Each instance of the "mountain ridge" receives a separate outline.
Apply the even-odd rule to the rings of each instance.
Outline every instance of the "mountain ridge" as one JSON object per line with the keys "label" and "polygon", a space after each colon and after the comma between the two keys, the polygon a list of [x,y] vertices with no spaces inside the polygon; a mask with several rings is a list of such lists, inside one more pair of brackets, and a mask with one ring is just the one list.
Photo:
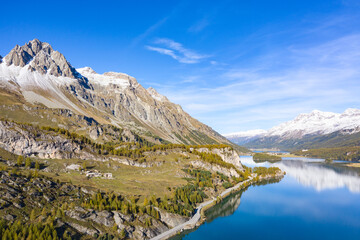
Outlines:
{"label": "mountain ridge", "polygon": [[282,123],[267,130],[260,131],[260,130],[244,132],[240,132],[235,134],[229,134],[225,135],[230,140],[236,143],[240,143],[248,147],[254,148],[258,147],[262,148],[271,147],[278,147],[288,149],[310,148],[315,146],[322,147],[326,147],[326,144],[333,147],[345,145],[348,146],[357,144],[355,136],[360,132],[360,109],[348,108],[342,113],[323,112],[318,110],[314,110],[309,113],[304,113],[300,114],[292,120]]}
{"label": "mountain ridge", "polygon": [[136,132],[154,143],[158,137],[173,143],[198,144],[215,144],[222,143],[233,145],[232,143],[208,126],[193,118],[178,105],[171,102],[165,97],[152,88],[146,89],[139,84],[135,78],[123,73],[109,72],[99,74],[89,67],[75,69],[60,52],[53,50],[50,44],[35,39],[20,47],[18,45],[7,54],[0,65],[0,89],[9,94],[22,96],[25,100],[25,104],[42,105],[50,109],[68,109],[77,114],[87,116],[94,119],[101,124],[109,124]]}

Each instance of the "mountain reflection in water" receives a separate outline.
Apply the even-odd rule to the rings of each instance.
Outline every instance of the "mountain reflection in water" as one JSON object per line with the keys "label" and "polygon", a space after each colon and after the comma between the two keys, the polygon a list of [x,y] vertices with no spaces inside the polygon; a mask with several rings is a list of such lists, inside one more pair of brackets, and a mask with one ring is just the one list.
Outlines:
{"label": "mountain reflection in water", "polygon": [[261,183],[265,186],[250,186],[238,193],[231,195],[216,206],[206,211],[207,221],[197,229],[192,231],[185,231],[173,239],[207,240],[230,239],[253,239],[257,240],[270,239],[283,240],[324,239],[328,240],[349,239],[360,239],[360,173],[360,169],[346,167],[344,163],[329,164],[320,159],[296,158],[288,158],[276,163],[255,163],[250,156],[241,158],[242,163],[247,166],[276,166],[287,172],[286,176],[277,184]]}
{"label": "mountain reflection in water", "polygon": [[286,172],[287,176],[294,178],[301,184],[305,186],[312,187],[316,190],[320,191],[345,187],[350,191],[354,193],[360,193],[360,181],[359,172],[357,169],[340,167],[339,166],[325,163],[324,160],[307,158],[286,158],[283,161],[274,163],[265,162],[261,163],[255,163],[251,157],[245,156],[247,157],[241,157],[241,162],[246,165],[251,167],[260,166],[267,166],[265,167],[273,166],[278,167]]}
{"label": "mountain reflection in water", "polygon": [[[209,209],[205,212],[206,218],[206,222],[209,223],[213,221],[215,219],[219,217],[224,217],[232,215],[239,206],[241,202],[241,197],[243,193],[248,189],[246,188],[238,192],[232,194],[223,199],[220,203]],[[257,186],[270,184],[275,183],[277,183],[281,181],[281,179],[272,179],[270,180],[266,180],[256,184]]]}
{"label": "mountain reflection in water", "polygon": [[324,164],[320,165],[318,164],[314,164],[298,161],[283,161],[272,165],[284,170],[289,176],[294,178],[301,184],[305,186],[310,186],[314,188],[318,191],[323,191],[323,190],[340,188],[345,187],[350,191],[356,193],[360,193],[360,178],[356,172],[347,171],[345,170],[341,171],[337,171]]}

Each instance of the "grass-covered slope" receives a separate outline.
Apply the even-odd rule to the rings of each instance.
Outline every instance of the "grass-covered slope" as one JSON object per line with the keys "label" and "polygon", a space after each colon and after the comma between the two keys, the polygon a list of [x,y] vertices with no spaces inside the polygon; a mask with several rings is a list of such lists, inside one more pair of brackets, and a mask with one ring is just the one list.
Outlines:
{"label": "grass-covered slope", "polygon": [[[147,151],[141,151],[128,149],[122,153],[127,155],[128,164],[113,157],[103,145],[99,145],[99,156],[109,157],[105,162],[94,159],[41,159],[18,156],[3,149],[0,150],[0,209],[1,218],[7,221],[0,221],[0,238],[11,239],[18,237],[26,239],[110,239],[114,237],[120,239],[139,239],[150,238],[172,227],[178,222],[185,221],[187,217],[192,215],[197,204],[213,197],[227,188],[248,178],[251,173],[251,169],[246,169],[239,178],[232,178],[218,172],[214,172],[192,167],[192,162],[201,160],[214,164],[219,164],[224,167],[234,167],[212,154],[201,154],[195,150],[203,146],[194,146],[188,151],[186,146],[164,145],[145,147]],[[57,130],[57,134],[63,135],[78,142],[82,137]],[[88,148],[89,141],[83,138],[83,149]],[[143,154],[143,161],[133,154]],[[96,173],[100,176],[91,177],[89,173]],[[217,147],[211,144],[210,149]],[[37,129],[41,131],[52,131]]]}

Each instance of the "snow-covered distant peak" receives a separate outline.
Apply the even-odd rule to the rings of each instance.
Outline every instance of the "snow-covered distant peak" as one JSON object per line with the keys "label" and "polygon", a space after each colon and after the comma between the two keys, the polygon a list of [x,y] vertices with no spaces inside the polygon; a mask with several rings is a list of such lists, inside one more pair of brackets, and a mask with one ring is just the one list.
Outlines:
{"label": "snow-covered distant peak", "polygon": [[228,138],[241,137],[253,137],[263,135],[267,133],[267,131],[262,129],[255,129],[253,130],[244,131],[225,134],[223,134],[223,136]]}
{"label": "snow-covered distant peak", "polygon": [[150,95],[155,99],[158,101],[164,102],[162,101],[168,101],[168,99],[164,96],[158,93],[154,88],[150,87],[147,90]]}
{"label": "snow-covered distant peak", "polygon": [[104,86],[106,86],[112,84],[119,86],[122,88],[126,88],[131,86],[135,88],[138,84],[135,78],[132,77],[127,74],[123,73],[111,72],[107,72],[103,74],[99,74],[95,72],[92,68],[88,67],[82,67],[84,68],[80,68],[76,69],[81,75],[85,77],[93,84],[98,84]]}
{"label": "snow-covered distant peak", "polygon": [[224,134],[225,137],[239,144],[243,144],[252,140],[264,137],[273,137],[277,136],[283,139],[289,139],[300,138],[306,135],[329,134],[338,131],[342,131],[349,134],[360,132],[360,109],[350,108],[341,113],[325,112],[318,110],[313,110],[312,112],[299,114],[297,117],[290,121],[285,122],[272,128],[268,131],[260,129]]}
{"label": "snow-covered distant peak", "polygon": [[320,118],[318,119],[326,118],[330,118],[335,116],[336,115],[340,115],[337,113],[329,112],[325,112],[318,110],[314,110],[309,113],[303,113],[298,115],[294,120],[299,120],[309,118]]}
{"label": "snow-covered distant peak", "polygon": [[350,108],[345,110],[342,114],[338,113],[326,112],[315,110],[310,113],[298,115],[295,119],[281,124],[270,129],[266,135],[267,136],[282,136],[288,138],[295,137],[300,137],[309,134],[327,134],[341,130],[347,130],[360,131],[360,110],[358,109]]}
{"label": "snow-covered distant peak", "polygon": [[93,74],[98,74],[90,67],[85,67],[76,69],[79,73],[84,74],[82,73]]}
{"label": "snow-covered distant peak", "polygon": [[344,116],[347,115],[351,115],[355,116],[356,115],[360,115],[360,109],[353,108],[349,108],[345,110],[343,114],[340,115]]}

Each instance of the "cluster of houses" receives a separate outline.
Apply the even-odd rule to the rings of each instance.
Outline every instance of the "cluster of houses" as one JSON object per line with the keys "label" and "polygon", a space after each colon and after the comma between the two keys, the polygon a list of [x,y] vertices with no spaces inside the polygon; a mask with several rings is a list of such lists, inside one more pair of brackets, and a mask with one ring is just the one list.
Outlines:
{"label": "cluster of houses", "polygon": [[76,164],[73,164],[69,165],[65,168],[68,170],[80,171],[81,173],[86,175],[86,177],[91,178],[98,177],[108,179],[113,179],[112,173],[102,173],[97,170],[84,170],[80,165]]}
{"label": "cluster of houses", "polygon": [[86,177],[90,178],[97,177],[101,177],[107,179],[113,179],[112,173],[102,173],[97,170],[88,170],[90,171],[85,171]]}

